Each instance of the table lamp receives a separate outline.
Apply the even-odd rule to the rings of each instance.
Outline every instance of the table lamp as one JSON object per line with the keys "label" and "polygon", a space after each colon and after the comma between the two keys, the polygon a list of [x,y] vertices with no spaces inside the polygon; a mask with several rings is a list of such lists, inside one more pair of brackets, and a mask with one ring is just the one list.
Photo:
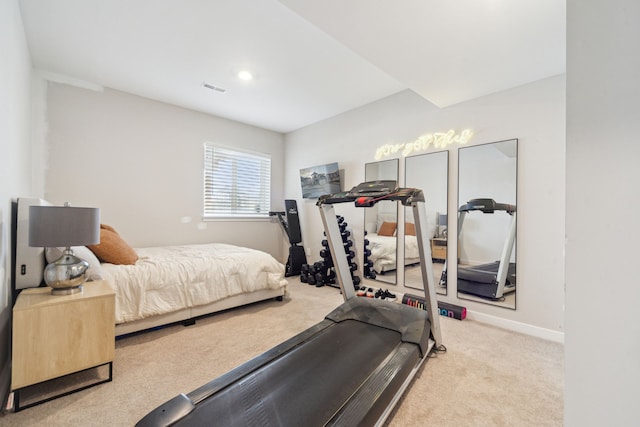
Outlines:
{"label": "table lamp", "polygon": [[447,222],[448,218],[446,214],[440,214],[438,220],[438,226],[441,227],[440,234],[442,237],[447,238]]}
{"label": "table lamp", "polygon": [[86,279],[85,273],[89,267],[89,263],[73,254],[71,246],[82,246],[100,243],[100,224],[98,208],[72,207],[67,203],[63,206],[29,206],[29,246],[36,247],[66,247],[62,256],[45,267],[44,274],[45,283],[52,288],[52,295],[65,295],[77,293],[82,291],[82,285]]}

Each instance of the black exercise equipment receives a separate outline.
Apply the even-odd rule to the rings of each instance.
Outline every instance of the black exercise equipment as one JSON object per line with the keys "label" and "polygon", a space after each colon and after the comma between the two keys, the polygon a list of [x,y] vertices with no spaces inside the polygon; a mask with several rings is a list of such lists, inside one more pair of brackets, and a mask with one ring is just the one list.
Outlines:
{"label": "black exercise equipment", "polygon": [[285,200],[285,212],[269,212],[269,216],[277,216],[286,236],[288,237],[290,243],[289,254],[286,265],[285,276],[287,277],[301,274],[301,266],[307,262],[304,247],[298,245],[302,240],[297,205],[296,200]]}
{"label": "black exercise equipment", "polygon": [[[377,183],[364,183],[348,192],[320,197],[318,204],[337,275],[345,302],[329,314],[323,321],[224,375],[187,394],[181,394],[152,411],[139,422],[137,426],[209,426],[214,424],[224,426],[268,425],[299,426],[333,425],[342,426],[383,424],[419,369],[432,351],[443,350],[434,286],[430,249],[426,232],[426,214],[422,191],[414,189],[397,189]],[[355,202],[355,206],[370,206],[382,200],[400,201],[404,206],[412,206],[416,223],[427,311],[380,299],[356,297],[346,256],[336,256],[341,250],[342,240],[333,207],[334,203]]]}
{"label": "black exercise equipment", "polygon": [[[302,283],[306,283],[320,287],[327,285],[338,288],[340,288],[336,281],[336,276],[333,261],[327,238],[320,241],[324,249],[320,250],[321,261],[316,262],[312,265],[303,264],[301,267],[300,279]],[[337,219],[342,239],[345,255],[349,263],[353,284],[357,288],[361,281],[360,277],[356,274],[357,266],[355,259],[356,255],[354,250],[350,249],[355,246],[351,236],[351,231],[347,229],[348,225],[342,216],[337,215]]]}
{"label": "black exercise equipment", "polygon": [[[470,200],[458,209],[458,238],[460,238],[465,217],[469,212],[478,211],[488,215],[497,212],[504,212],[511,216],[510,226],[504,244],[500,261],[474,266],[458,266],[457,275],[457,291],[459,292],[494,300],[500,300],[507,294],[515,291],[516,283],[516,264],[510,262],[515,242],[516,226],[516,205],[497,203],[492,199],[481,198]],[[447,264],[445,264],[440,281],[441,285],[446,286],[447,274]]]}
{"label": "black exercise equipment", "polygon": [[371,250],[369,247],[370,241],[366,238],[367,232],[365,229],[364,234],[365,235],[364,242],[363,265],[363,276],[366,278],[375,279],[377,274],[373,267],[374,263],[370,259],[371,254]]}

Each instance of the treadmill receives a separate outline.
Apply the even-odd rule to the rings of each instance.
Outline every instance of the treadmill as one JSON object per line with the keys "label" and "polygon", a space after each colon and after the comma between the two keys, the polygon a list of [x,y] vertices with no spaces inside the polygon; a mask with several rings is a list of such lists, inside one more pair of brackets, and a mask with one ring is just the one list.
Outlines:
{"label": "treadmill", "polygon": [[[137,426],[245,426],[249,425],[310,426],[382,425],[422,364],[432,352],[446,350],[442,344],[430,251],[426,229],[426,213],[422,190],[395,187],[395,181],[376,181],[361,184],[350,191],[323,196],[317,202],[334,263],[337,277],[345,302],[330,313],[321,322],[214,380],[187,394],[181,394],[154,409],[138,422]],[[427,311],[394,302],[356,296],[347,259],[343,252],[341,236],[333,204],[352,202],[358,207],[369,207],[383,201],[397,201],[413,209],[418,240]]]}
{"label": "treadmill", "polygon": [[[492,199],[480,198],[470,200],[459,208],[458,225],[458,238],[460,237],[465,217],[468,212],[477,211],[487,214],[492,214],[496,212],[504,212],[512,218],[502,251],[500,260],[490,263],[472,266],[458,266],[457,275],[457,291],[459,292],[494,300],[501,300],[506,294],[516,291],[516,264],[510,261],[515,243],[516,227],[516,205],[497,203]],[[446,286],[446,264],[439,284]]]}

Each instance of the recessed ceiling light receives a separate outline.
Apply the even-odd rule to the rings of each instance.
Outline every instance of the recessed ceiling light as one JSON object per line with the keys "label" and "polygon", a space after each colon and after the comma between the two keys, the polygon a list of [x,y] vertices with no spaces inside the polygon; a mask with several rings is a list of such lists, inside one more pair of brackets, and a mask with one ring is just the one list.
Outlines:
{"label": "recessed ceiling light", "polygon": [[248,81],[253,79],[253,75],[248,71],[244,70],[238,73],[238,78],[245,81]]}

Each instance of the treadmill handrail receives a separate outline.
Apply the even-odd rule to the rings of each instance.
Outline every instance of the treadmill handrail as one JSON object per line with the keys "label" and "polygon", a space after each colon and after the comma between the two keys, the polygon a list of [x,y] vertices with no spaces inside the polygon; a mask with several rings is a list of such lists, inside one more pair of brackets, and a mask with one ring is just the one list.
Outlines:
{"label": "treadmill handrail", "polygon": [[469,200],[466,204],[461,206],[458,210],[459,212],[480,211],[484,213],[493,213],[496,211],[504,211],[511,215],[516,211],[516,205],[495,202],[493,199],[485,198],[478,198]]}

